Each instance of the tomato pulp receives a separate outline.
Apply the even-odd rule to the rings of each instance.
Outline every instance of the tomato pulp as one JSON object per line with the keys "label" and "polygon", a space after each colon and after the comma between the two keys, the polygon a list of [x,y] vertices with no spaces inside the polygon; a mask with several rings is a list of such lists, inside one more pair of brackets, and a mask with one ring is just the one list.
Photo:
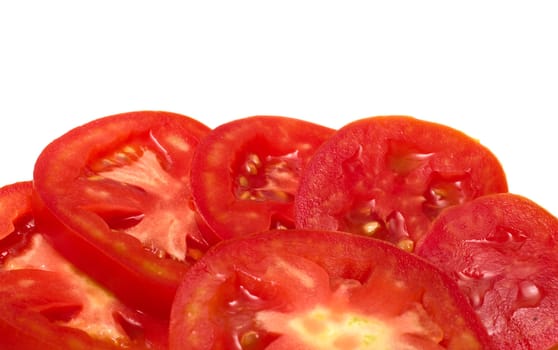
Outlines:
{"label": "tomato pulp", "polygon": [[496,158],[490,151],[475,140],[456,130],[443,125],[403,116],[384,116],[367,118],[353,122],[341,128],[315,153],[300,181],[299,190],[295,199],[296,227],[307,229],[338,230],[371,236],[391,242],[410,252],[424,235],[432,220],[445,208],[466,202],[481,195],[508,191],[504,171]]}
{"label": "tomato pulp", "polygon": [[416,253],[428,259],[441,268],[457,282],[463,292],[468,295],[470,302],[500,349],[545,349],[556,343],[558,336],[558,325],[556,317],[556,307],[558,300],[558,219],[527,198],[508,193],[480,197],[463,205],[448,209],[436,219],[422,244],[417,248]]}
{"label": "tomato pulp", "polygon": [[464,295],[460,293],[456,284],[427,261],[380,240],[339,232],[290,230],[276,230],[221,242],[208,251],[186,274],[172,308],[170,324],[170,349],[254,349],[400,349],[491,349],[490,340]]}
{"label": "tomato pulp", "polygon": [[77,269],[55,251],[36,227],[31,209],[32,187],[31,182],[22,182],[0,188],[0,348],[5,349],[158,349],[167,349],[167,321],[150,317],[126,306],[110,293]]}
{"label": "tomato pulp", "polygon": [[167,316],[178,284],[188,265],[189,243],[195,247],[204,245],[197,223],[196,212],[191,205],[190,176],[191,159],[199,140],[209,132],[208,127],[189,117],[168,112],[142,111],[115,115],[98,119],[69,131],[48,145],[37,159],[34,172],[36,222],[48,236],[58,251],[78,267],[106,286],[121,298],[139,309]]}

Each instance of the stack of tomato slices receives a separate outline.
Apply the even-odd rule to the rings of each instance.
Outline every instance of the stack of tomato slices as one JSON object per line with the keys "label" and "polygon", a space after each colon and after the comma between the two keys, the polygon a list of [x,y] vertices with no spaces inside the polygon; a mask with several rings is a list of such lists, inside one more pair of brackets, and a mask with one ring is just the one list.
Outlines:
{"label": "stack of tomato slices", "polygon": [[273,116],[255,116],[231,121],[212,129],[189,116],[160,111],[138,111],[100,118],[71,130],[46,146],[36,161],[32,179],[0,187],[0,349],[349,349],[550,349],[558,343],[558,219],[527,198],[509,192],[504,171],[496,156],[476,140],[450,127],[405,116],[371,117],[354,121],[337,130],[298,119]]}

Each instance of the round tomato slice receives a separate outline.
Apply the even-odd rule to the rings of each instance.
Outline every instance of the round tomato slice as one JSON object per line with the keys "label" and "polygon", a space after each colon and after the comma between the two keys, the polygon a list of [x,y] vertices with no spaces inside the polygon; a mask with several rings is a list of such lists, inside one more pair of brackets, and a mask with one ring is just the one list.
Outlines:
{"label": "round tomato slice", "polygon": [[32,190],[32,182],[22,182],[0,188],[0,348],[35,349],[53,348],[58,349],[116,349],[126,348],[141,349],[167,349],[167,339],[168,321],[151,317],[126,306],[109,292],[77,269],[53,249],[41,233],[37,231],[31,210]]}
{"label": "round tomato slice", "polygon": [[209,128],[197,121],[185,116],[167,112],[144,111],[120,114],[98,119],[69,131],[48,145],[37,159],[34,171],[34,183],[36,194],[35,206],[37,223],[50,238],[58,251],[84,271],[116,293],[121,298],[137,308],[167,316],[177,286],[187,266],[188,241],[196,247],[205,245],[197,225],[196,213],[192,206],[189,177],[192,155],[200,139],[209,132]]}
{"label": "round tomato slice", "polygon": [[293,199],[298,187],[299,177],[304,170],[309,159],[318,147],[332,134],[333,130],[316,124],[292,118],[272,116],[255,116],[232,121],[216,128],[198,145],[192,167],[192,188],[195,204],[211,231],[207,233],[207,238],[213,241],[276,228],[294,228]]}
{"label": "round tomato slice", "polygon": [[295,215],[297,228],[347,231],[382,239],[393,243],[408,251],[412,251],[416,243],[421,239],[435,217],[445,208],[466,202],[481,195],[508,191],[505,175],[499,162],[491,152],[475,140],[450,127],[405,116],[382,116],[358,120],[343,127],[322,146],[311,160],[300,181],[299,190],[295,199]]}
{"label": "round tomato slice", "polygon": [[329,349],[490,349],[490,339],[465,297],[454,282],[427,261],[382,241],[341,232],[293,230],[263,232],[222,242],[214,246],[187,272],[178,292],[171,312],[170,337],[170,349]]}
{"label": "round tomato slice", "polygon": [[506,193],[481,197],[463,205],[448,209],[436,219],[422,244],[417,248],[416,253],[426,258],[447,272],[458,284],[463,292],[467,294],[471,303],[500,349],[546,349],[558,342],[558,328],[556,310],[558,303],[558,219],[529,199],[515,194]]}

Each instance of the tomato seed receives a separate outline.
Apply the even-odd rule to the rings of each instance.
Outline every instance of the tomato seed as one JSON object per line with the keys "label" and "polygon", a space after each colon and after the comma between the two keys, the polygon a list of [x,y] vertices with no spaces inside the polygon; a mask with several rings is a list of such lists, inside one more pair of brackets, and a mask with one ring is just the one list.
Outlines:
{"label": "tomato seed", "polygon": [[519,283],[518,287],[518,291],[516,303],[516,308],[527,307],[535,307],[539,305],[543,298],[543,294],[538,286],[532,282],[527,280],[524,280]]}

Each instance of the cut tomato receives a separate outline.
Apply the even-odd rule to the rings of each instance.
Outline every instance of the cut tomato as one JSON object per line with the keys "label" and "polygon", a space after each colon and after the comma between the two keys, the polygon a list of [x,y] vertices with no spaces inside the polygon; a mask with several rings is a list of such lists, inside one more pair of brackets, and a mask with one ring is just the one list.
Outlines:
{"label": "cut tomato", "polygon": [[514,194],[505,193],[478,198],[464,205],[448,209],[437,218],[422,244],[417,248],[416,253],[426,258],[444,270],[457,282],[463,292],[467,294],[471,303],[500,349],[546,349],[558,342],[558,325],[556,317],[556,306],[558,302],[558,219],[530,200]]}
{"label": "cut tomato", "polygon": [[374,237],[391,242],[410,252],[427,230],[432,220],[445,208],[466,202],[481,195],[507,191],[506,178],[500,163],[490,151],[475,140],[456,130],[442,125],[402,116],[369,117],[353,122],[343,127],[318,150],[309,163],[300,181],[299,190],[295,199],[296,227],[307,229],[340,230]]}
{"label": "cut tomato", "polygon": [[189,244],[196,249],[205,245],[197,225],[196,213],[192,206],[189,175],[192,156],[200,139],[209,132],[209,128],[197,121],[182,115],[165,112],[143,111],[122,114],[101,118],[69,131],[48,145],[37,159],[34,172],[36,223],[62,254],[74,264],[113,291],[121,298],[137,308],[167,316],[177,286],[188,265]]}
{"label": "cut tomato", "polygon": [[32,187],[31,182],[23,182],[0,188],[0,349],[120,349],[124,348],[143,349],[165,349],[167,345],[168,320],[152,318],[126,306],[106,290],[78,270],[54,250],[41,233],[37,232],[31,210]]}
{"label": "cut tomato", "polygon": [[171,312],[170,349],[329,349],[488,349],[492,346],[484,328],[456,284],[427,261],[379,240],[340,232],[293,230],[270,231],[221,242],[212,248],[187,272],[178,292]]}
{"label": "cut tomato", "polygon": [[293,204],[294,196],[298,188],[299,177],[304,170],[309,159],[318,147],[332,134],[333,130],[316,124],[292,118],[268,116],[257,116],[235,120],[217,127],[199,144],[193,161],[192,188],[195,204],[211,231],[207,235],[211,242],[275,228],[294,228]]}

